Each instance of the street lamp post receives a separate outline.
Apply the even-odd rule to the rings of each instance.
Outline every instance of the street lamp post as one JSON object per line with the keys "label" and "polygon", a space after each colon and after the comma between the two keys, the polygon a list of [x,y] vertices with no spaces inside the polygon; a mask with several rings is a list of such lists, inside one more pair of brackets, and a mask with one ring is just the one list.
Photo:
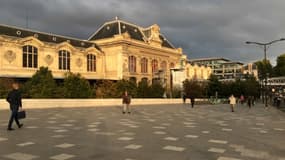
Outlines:
{"label": "street lamp post", "polygon": [[[264,54],[264,60],[266,64],[267,60],[267,49],[269,48],[271,44],[281,41],[285,41],[285,38],[281,38],[281,39],[270,41],[272,42],[264,43],[256,42],[246,41],[246,44],[254,44],[260,46],[264,47],[263,48]],[[267,94],[267,86],[268,74],[266,69],[266,73],[264,78],[264,82],[265,86],[264,85],[265,93],[265,107],[268,107]]]}

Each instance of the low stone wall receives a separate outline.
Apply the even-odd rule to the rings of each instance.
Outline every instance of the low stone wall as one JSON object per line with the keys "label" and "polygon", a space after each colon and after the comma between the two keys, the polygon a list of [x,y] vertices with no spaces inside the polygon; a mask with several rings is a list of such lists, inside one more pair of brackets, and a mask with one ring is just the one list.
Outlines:
{"label": "low stone wall", "polygon": [[[29,109],[32,108],[53,108],[62,107],[66,108],[71,107],[93,107],[114,106],[119,106],[123,103],[121,99],[24,99],[22,100],[23,106],[23,108]],[[152,105],[159,104],[182,104],[182,99],[143,99],[136,98],[132,99],[132,105],[147,105],[154,104]],[[6,101],[5,99],[0,99],[0,110],[7,109],[9,109],[9,105]],[[196,100],[197,104],[202,103],[206,103],[209,101],[206,99],[198,99]],[[187,99],[188,104],[189,103],[189,99]]]}

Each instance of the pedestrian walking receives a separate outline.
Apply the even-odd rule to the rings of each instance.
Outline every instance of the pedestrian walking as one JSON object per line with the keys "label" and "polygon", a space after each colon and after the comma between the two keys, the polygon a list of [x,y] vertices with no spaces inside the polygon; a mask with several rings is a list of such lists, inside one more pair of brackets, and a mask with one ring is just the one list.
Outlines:
{"label": "pedestrian walking", "polygon": [[192,108],[194,108],[195,99],[192,95],[192,97],[190,97],[190,100]]}
{"label": "pedestrian walking", "polygon": [[183,102],[184,105],[186,102],[186,94],[184,92],[182,96]]}
{"label": "pedestrian walking", "polygon": [[19,90],[19,84],[16,82],[15,81],[12,85],[13,90],[9,92],[6,100],[7,100],[10,105],[11,114],[10,117],[7,130],[9,131],[14,130],[12,127],[12,126],[14,119],[17,125],[19,129],[20,128],[24,125],[20,123],[18,119],[18,111],[22,109],[22,103],[21,92]]}
{"label": "pedestrian walking", "polygon": [[231,111],[234,112],[234,108],[236,103],[236,99],[232,94],[229,98],[229,102],[231,107]]}
{"label": "pedestrian walking", "polygon": [[122,113],[125,114],[127,112],[129,115],[131,113],[130,110],[131,96],[127,93],[129,92],[125,91],[122,97],[123,109]]}
{"label": "pedestrian walking", "polygon": [[251,100],[251,105],[254,106],[255,104],[255,96],[252,96],[251,98],[252,102]]}
{"label": "pedestrian walking", "polygon": [[244,96],[242,94],[240,97],[240,102],[242,106],[244,102]]}
{"label": "pedestrian walking", "polygon": [[251,108],[252,104],[252,98],[253,97],[249,96],[248,95],[247,102],[249,109]]}
{"label": "pedestrian walking", "polygon": [[277,100],[276,106],[279,107],[280,107],[281,101],[281,96],[280,98],[278,95]]}

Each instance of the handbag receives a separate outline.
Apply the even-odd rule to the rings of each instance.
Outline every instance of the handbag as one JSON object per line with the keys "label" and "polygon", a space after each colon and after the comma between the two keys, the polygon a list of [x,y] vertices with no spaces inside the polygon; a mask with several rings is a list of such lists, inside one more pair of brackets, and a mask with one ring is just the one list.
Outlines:
{"label": "handbag", "polygon": [[17,119],[22,119],[26,118],[26,114],[25,110],[20,110],[22,111],[18,111],[17,117],[19,118]]}

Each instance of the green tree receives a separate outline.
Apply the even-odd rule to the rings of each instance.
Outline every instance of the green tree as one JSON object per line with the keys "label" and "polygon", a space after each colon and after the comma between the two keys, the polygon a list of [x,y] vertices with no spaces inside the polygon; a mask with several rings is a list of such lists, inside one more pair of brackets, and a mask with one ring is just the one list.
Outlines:
{"label": "green tree", "polygon": [[247,96],[253,96],[258,97],[260,92],[259,82],[258,82],[254,76],[250,76],[246,78],[244,82],[243,80],[243,85],[244,95]]}
{"label": "green tree", "polygon": [[6,98],[8,94],[8,93],[11,89],[12,84],[14,80],[10,78],[0,78],[0,98]]}
{"label": "green tree", "polygon": [[233,88],[231,88],[235,85],[233,83],[235,82],[222,82],[221,89],[219,95],[219,96],[223,98],[228,97],[232,94],[236,95],[235,94],[234,92],[233,94]]}
{"label": "green tree", "polygon": [[117,95],[120,96],[126,91],[128,91],[128,94],[132,96],[133,97],[137,97],[137,86],[136,82],[132,81],[124,80],[120,80],[116,82]]}
{"label": "green tree", "polygon": [[67,73],[64,80],[63,91],[65,99],[66,98],[88,98],[92,96],[92,91],[89,83],[86,79],[82,78],[80,74]]}
{"label": "green tree", "polygon": [[274,68],[274,72],[275,76],[285,76],[285,54],[278,56],[276,61],[277,63],[275,67]]}
{"label": "green tree", "polygon": [[151,84],[150,89],[150,93],[149,97],[152,98],[162,98],[165,92],[165,90],[163,86],[158,82],[155,81]]}
{"label": "green tree", "polygon": [[141,98],[145,98],[149,97],[150,93],[150,87],[147,80],[146,79],[142,79],[138,84],[137,91],[137,97]]}
{"label": "green tree", "polygon": [[264,60],[260,61],[257,61],[255,64],[257,65],[258,71],[258,75],[260,79],[265,79],[266,75],[267,76],[271,77],[273,74],[273,68],[269,60]]}
{"label": "green tree", "polygon": [[40,69],[34,74],[30,80],[26,82],[23,88],[24,92],[24,96],[26,93],[26,96],[34,98],[50,98],[54,97],[54,93],[56,92],[56,84],[53,78],[52,72],[46,67],[40,67]]}
{"label": "green tree", "polygon": [[218,77],[213,74],[211,74],[208,80],[207,91],[207,95],[210,96],[215,96],[217,91],[218,94],[220,94],[222,86],[222,84],[218,79]]}
{"label": "green tree", "polygon": [[204,89],[202,85],[197,81],[193,80],[188,80],[188,79],[184,81],[183,84],[184,93],[186,94],[186,97],[192,98],[190,97],[199,98],[203,97]]}
{"label": "green tree", "polygon": [[110,80],[101,80],[97,82],[96,85],[95,90],[96,88],[96,98],[113,98],[121,96],[121,95],[122,94],[118,95],[117,87],[115,82]]}

